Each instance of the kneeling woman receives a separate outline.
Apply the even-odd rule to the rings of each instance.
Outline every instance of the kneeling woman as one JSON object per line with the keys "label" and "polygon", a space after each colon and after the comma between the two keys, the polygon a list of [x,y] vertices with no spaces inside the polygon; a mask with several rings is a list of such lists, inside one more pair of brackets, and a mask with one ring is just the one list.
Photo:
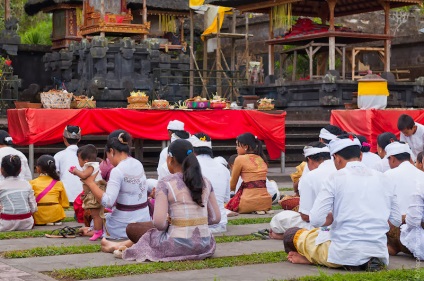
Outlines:
{"label": "kneeling woman", "polygon": [[153,218],[153,223],[149,222],[129,224],[127,228],[127,235],[131,241],[118,242],[112,242],[102,239],[102,251],[111,252],[115,250],[115,255],[122,255],[122,259],[129,260],[144,261],[148,260],[153,261],[197,260],[212,256],[216,247],[215,241],[209,229],[207,224],[217,224],[220,220],[220,211],[213,190],[209,181],[202,177],[200,166],[193,152],[193,148],[189,141],[179,139],[170,144],[168,151],[167,164],[171,175],[160,180],[156,189],[155,208]]}
{"label": "kneeling woman", "polygon": [[233,192],[235,190],[239,177],[241,177],[243,182],[233,198],[227,203],[226,208],[234,212],[245,213],[257,212],[259,214],[265,214],[265,212],[271,209],[272,199],[267,190],[266,185],[266,177],[268,169],[267,161],[262,149],[262,142],[258,140],[255,136],[250,133],[246,133],[237,137],[236,143],[238,155],[234,162],[231,174],[230,187]]}

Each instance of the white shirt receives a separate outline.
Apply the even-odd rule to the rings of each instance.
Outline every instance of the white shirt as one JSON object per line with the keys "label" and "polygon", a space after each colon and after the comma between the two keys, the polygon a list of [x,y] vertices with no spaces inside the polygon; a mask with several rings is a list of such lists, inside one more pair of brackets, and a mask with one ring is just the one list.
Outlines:
{"label": "white shirt", "polygon": [[385,158],[380,159],[380,161],[375,164],[372,168],[375,170],[380,172],[383,173],[391,169],[389,164],[388,157],[386,156],[383,157]]}
{"label": "white shirt", "polygon": [[412,135],[408,137],[406,137],[401,131],[400,134],[400,141],[408,143],[411,149],[413,154],[411,156],[412,159],[415,163],[417,155],[421,152],[424,151],[424,127],[422,124],[416,123],[414,124],[418,127],[417,128],[416,132]]}
{"label": "white shirt", "polygon": [[315,169],[311,171],[304,176],[302,174],[302,179],[299,184],[300,201],[299,206],[299,212],[309,216],[314,203],[317,196],[322,187],[323,182],[333,173],[337,171],[335,166],[333,160],[330,159],[323,162]]}
{"label": "white shirt", "polygon": [[[9,155],[18,155],[21,161],[21,171],[18,177],[27,181],[32,180],[32,174],[30,169],[28,165],[28,161],[26,157],[23,153],[16,149],[8,146],[7,146],[0,148],[0,163],[4,156]],[[4,178],[0,173],[0,180],[1,180],[5,179]]]}
{"label": "white shirt", "polygon": [[1,181],[0,182],[0,200],[1,212],[7,214],[22,214],[33,213],[37,211],[37,205],[36,200],[34,196],[34,192],[31,186],[28,181],[21,179],[17,177],[8,177]]}
{"label": "white shirt", "polygon": [[66,149],[59,152],[54,155],[55,162],[57,171],[59,172],[61,181],[63,182],[69,201],[70,202],[74,202],[76,198],[83,190],[82,185],[80,178],[74,175],[69,172],[69,168],[73,166],[78,167],[76,168],[81,169],[81,167],[79,164],[77,155],[78,145],[69,145]]}
{"label": "white shirt", "polygon": [[400,211],[402,215],[406,214],[407,210],[411,203],[412,196],[416,191],[416,181],[424,178],[424,173],[418,169],[408,161],[404,161],[397,167],[387,171],[385,173],[389,178],[391,182],[395,185],[395,192],[398,200],[399,206]]}
{"label": "white shirt", "polygon": [[227,225],[227,215],[225,210],[224,203],[229,201],[230,197],[230,174],[229,170],[208,155],[198,155],[197,158],[199,162],[203,176],[210,181],[215,194],[216,199],[221,213],[221,220],[219,224]]}
{"label": "white shirt", "polygon": [[84,171],[89,167],[93,167],[93,171],[91,175],[95,174],[98,173],[97,175],[96,176],[95,181],[99,181],[103,179],[100,172],[99,174],[98,172],[100,171],[100,163],[98,162],[86,162],[82,168],[83,172]]}
{"label": "white shirt", "polygon": [[381,158],[376,154],[371,152],[363,152],[362,155],[362,163],[366,165],[366,166],[370,168],[374,168],[376,166],[381,162]]}
{"label": "white shirt", "polygon": [[379,258],[388,265],[387,239],[386,234],[389,230],[388,219],[394,226],[398,226],[402,223],[394,187],[386,175],[368,168],[363,163],[356,161],[347,163],[346,167],[337,171],[328,177],[314,204],[309,217],[311,225],[318,227],[323,225],[329,212],[333,213],[334,218],[330,232],[331,238],[327,261],[336,264],[357,266],[369,261],[373,257]]}
{"label": "white shirt", "polygon": [[149,209],[145,208],[134,211],[120,211],[114,207],[115,202],[126,205],[137,205],[146,202],[147,198],[147,190],[146,177],[143,166],[141,162],[131,157],[128,157],[120,162],[111,172],[106,191],[103,195],[101,201],[102,205],[109,208],[113,207],[113,211],[110,216],[111,220],[115,220],[123,223],[127,223],[143,221],[150,221]]}

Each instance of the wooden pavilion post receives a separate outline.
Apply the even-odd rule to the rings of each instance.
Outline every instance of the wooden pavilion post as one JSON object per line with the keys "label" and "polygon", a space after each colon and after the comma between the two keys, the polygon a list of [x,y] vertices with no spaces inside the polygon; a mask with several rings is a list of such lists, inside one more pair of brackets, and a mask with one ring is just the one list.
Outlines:
{"label": "wooden pavilion post", "polygon": [[[105,17],[105,5],[104,1],[106,0],[101,0],[100,11],[101,22],[102,21],[104,21]],[[103,37],[105,37],[105,33],[103,30],[101,33],[100,31],[100,36]]]}
{"label": "wooden pavilion post", "polygon": [[5,20],[9,19],[11,16],[10,4],[10,0],[5,0],[4,3],[5,10],[4,17]]}
{"label": "wooden pavilion post", "polygon": [[220,20],[220,13],[217,13],[217,33],[216,38],[217,42],[216,53],[216,84],[217,94],[218,96],[222,96],[222,77],[221,72],[222,68],[221,63],[221,47],[220,28],[220,24],[219,26]]}
{"label": "wooden pavilion post", "polygon": [[189,80],[190,86],[190,97],[191,99],[194,95],[194,59],[195,61],[194,52],[194,14],[192,9],[190,9],[190,55],[190,76]]}
{"label": "wooden pavilion post", "polygon": [[[143,5],[142,14],[143,24],[147,24],[147,5],[146,0],[143,0]],[[147,34],[144,34],[143,37],[143,39],[147,39]]]}
{"label": "wooden pavilion post", "polygon": [[[274,59],[275,53],[274,55],[275,47],[273,44],[270,44],[268,48],[269,54],[269,76],[274,75]],[[273,28],[274,30],[273,21],[273,16],[272,9],[271,7],[269,14],[269,40],[275,39],[274,38],[274,33]]]}
{"label": "wooden pavilion post", "polygon": [[[330,36],[329,39],[329,70],[335,70],[335,36]],[[329,24],[330,24],[329,28],[329,32],[333,32],[335,31],[334,18],[334,12],[337,1],[338,0],[329,0],[327,1],[328,5],[330,14],[330,19]]]}
{"label": "wooden pavilion post", "polygon": [[[384,71],[386,72],[390,72],[391,68],[390,68],[391,48],[391,39],[387,38],[389,39],[385,39],[384,48]],[[390,11],[390,2],[385,2],[382,4],[384,9],[385,15],[385,25],[384,32],[385,30],[385,35],[390,36],[390,17],[389,19]]]}
{"label": "wooden pavilion post", "polygon": [[[231,71],[235,71],[236,55],[236,51],[235,47],[236,39],[232,38],[234,39],[231,39],[231,62],[230,69]],[[236,12],[234,8],[233,10],[232,19],[232,24],[231,31],[234,35],[236,32]]]}
{"label": "wooden pavilion post", "polygon": [[[206,89],[208,77],[207,76],[208,57],[207,49],[208,37],[205,36],[203,42],[203,75],[202,73],[203,79],[203,86],[202,97],[206,97],[207,92]],[[208,26],[207,25],[207,13],[205,13],[204,16],[204,30],[206,30]]]}

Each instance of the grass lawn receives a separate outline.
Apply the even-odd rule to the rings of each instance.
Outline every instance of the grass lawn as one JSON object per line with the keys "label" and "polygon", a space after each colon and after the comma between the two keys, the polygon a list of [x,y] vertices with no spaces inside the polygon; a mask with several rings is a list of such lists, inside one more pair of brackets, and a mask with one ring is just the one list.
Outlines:
{"label": "grass lawn", "polygon": [[230,257],[209,258],[201,261],[187,261],[165,262],[153,262],[133,264],[123,265],[118,265],[95,267],[90,267],[73,269],[55,270],[46,274],[56,279],[69,281],[102,278],[108,278],[118,276],[145,274],[162,272],[179,271],[198,270],[212,268],[217,268],[241,266],[246,265],[281,262],[286,260],[287,256],[285,252],[280,251],[278,252],[268,252]]}
{"label": "grass lawn", "polygon": [[286,280],[284,281],[419,281],[424,280],[424,268],[420,268],[418,269],[405,269],[391,270],[376,272],[372,272],[350,273],[343,274],[337,273],[332,275],[328,275],[323,273],[317,276],[306,276],[304,277]]}
{"label": "grass lawn", "polygon": [[[45,256],[68,255],[75,254],[79,254],[100,252],[100,245],[97,244],[93,245],[88,245],[66,246],[58,246],[36,247],[31,249],[25,250],[21,250],[7,251],[2,253],[2,256],[7,259],[20,258],[40,257]],[[261,238],[250,235],[245,235],[241,236],[219,236],[215,237],[216,243],[224,243],[237,242],[248,241],[261,240]]]}
{"label": "grass lawn", "polygon": [[228,224],[226,225],[241,225],[252,224],[256,224],[269,223],[270,222],[272,218],[268,217],[262,217],[258,218],[243,218],[228,220]]}

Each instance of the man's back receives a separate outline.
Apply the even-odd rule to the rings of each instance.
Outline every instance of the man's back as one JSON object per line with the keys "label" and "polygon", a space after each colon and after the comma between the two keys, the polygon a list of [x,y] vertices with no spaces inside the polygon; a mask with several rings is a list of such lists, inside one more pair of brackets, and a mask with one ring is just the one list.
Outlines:
{"label": "man's back", "polygon": [[393,186],[385,175],[367,168],[364,164],[358,161],[347,162],[346,167],[332,174],[324,184],[323,188],[318,196],[310,215],[311,224],[315,226],[323,225],[328,212],[333,212],[334,219],[331,229],[331,243],[328,256],[328,262],[345,265],[361,265],[367,262],[373,257],[379,258],[388,265],[387,241],[386,234],[389,230],[388,219],[395,225],[399,225],[401,218]]}

